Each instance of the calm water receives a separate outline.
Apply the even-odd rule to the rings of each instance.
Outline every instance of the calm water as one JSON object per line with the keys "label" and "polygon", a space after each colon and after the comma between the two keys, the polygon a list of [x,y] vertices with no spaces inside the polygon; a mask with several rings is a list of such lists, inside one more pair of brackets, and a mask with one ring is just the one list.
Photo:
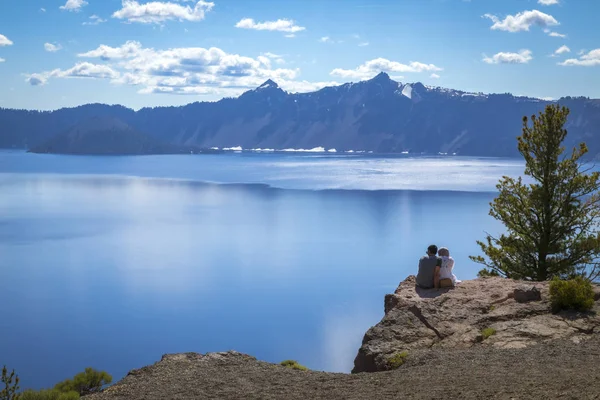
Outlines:
{"label": "calm water", "polygon": [[523,166],[515,160],[461,158],[386,158],[347,156],[234,154],[205,156],[86,157],[39,155],[0,151],[0,300],[3,310],[0,319],[0,362],[18,370],[23,388],[49,386],[89,366],[107,370],[118,380],[129,370],[158,361],[163,353],[237,350],[274,363],[291,357],[313,369],[349,372],[364,332],[383,316],[383,294],[393,291],[399,281],[415,271],[417,260],[430,242],[448,246],[457,261],[456,272],[460,279],[473,278],[479,269],[467,257],[478,252],[475,242],[485,231],[498,232],[501,226],[487,215],[495,184],[502,174],[518,175]]}

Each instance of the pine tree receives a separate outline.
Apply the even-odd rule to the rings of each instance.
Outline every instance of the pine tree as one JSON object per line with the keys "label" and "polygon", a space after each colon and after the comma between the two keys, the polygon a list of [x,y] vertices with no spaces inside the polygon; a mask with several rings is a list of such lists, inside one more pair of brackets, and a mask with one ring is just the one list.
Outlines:
{"label": "pine tree", "polygon": [[2,373],[0,381],[4,384],[5,388],[0,391],[0,400],[18,400],[20,396],[17,392],[18,392],[19,388],[19,378],[15,374],[14,369],[9,375],[5,365],[2,370]]}
{"label": "pine tree", "polygon": [[538,281],[542,281],[557,277],[564,279],[579,275],[594,280],[600,276],[600,234],[599,230],[600,212],[600,173],[583,168],[582,157],[589,151],[583,142],[569,153],[562,145],[567,133],[564,128],[569,112],[567,108],[549,104],[538,117],[532,116],[530,126],[528,118],[524,116],[522,136],[518,137],[518,149],[525,161],[525,175],[531,178],[532,184],[525,184],[521,177],[517,179],[504,176],[497,185],[499,193],[490,205],[490,215],[504,224],[507,232],[496,238],[488,234],[485,241],[477,241],[486,257],[471,255],[471,259],[508,278]]}

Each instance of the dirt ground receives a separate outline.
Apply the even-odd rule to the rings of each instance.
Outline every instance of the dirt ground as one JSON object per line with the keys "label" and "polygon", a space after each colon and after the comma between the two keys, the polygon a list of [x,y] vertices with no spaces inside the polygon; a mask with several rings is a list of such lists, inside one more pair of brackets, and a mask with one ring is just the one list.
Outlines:
{"label": "dirt ground", "polygon": [[204,356],[192,353],[165,356],[162,361],[131,373],[121,381],[101,394],[84,397],[91,400],[126,399],[374,399],[491,399],[600,399],[600,335],[592,332],[588,339],[578,344],[571,341],[556,341],[521,349],[501,349],[483,346],[466,349],[434,349],[411,353],[404,364],[398,370],[377,373],[339,374],[311,371],[303,372],[256,360],[252,357],[233,352],[211,354]]}

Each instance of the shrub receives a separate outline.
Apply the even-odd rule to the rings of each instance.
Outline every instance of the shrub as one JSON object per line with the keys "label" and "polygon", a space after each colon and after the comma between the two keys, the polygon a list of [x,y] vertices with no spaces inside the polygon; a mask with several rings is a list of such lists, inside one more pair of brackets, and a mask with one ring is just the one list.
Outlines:
{"label": "shrub", "polygon": [[393,356],[388,359],[387,361],[389,369],[396,369],[403,365],[405,361],[408,356],[408,351],[404,351],[400,353],[397,353]]}
{"label": "shrub", "polygon": [[297,370],[306,371],[308,370],[308,368],[298,363],[297,361],[293,360],[287,360],[283,361],[279,364],[285,367],[290,368]]}
{"label": "shrub", "polygon": [[481,278],[486,277],[498,277],[501,275],[496,271],[492,269],[484,268],[478,272],[477,277]]}
{"label": "shrub", "polygon": [[591,282],[581,277],[576,277],[575,279],[569,280],[561,280],[554,278],[550,283],[550,293],[552,309],[556,312],[563,310],[573,309],[579,311],[586,311],[591,309],[594,304],[594,292]]}
{"label": "shrub", "polygon": [[496,330],[493,328],[488,328],[490,327],[483,329],[481,332],[482,340],[485,340],[491,336],[496,334]]}
{"label": "shrub", "polygon": [[2,370],[1,382],[6,387],[0,391],[0,400],[17,400],[21,397],[17,392],[19,389],[19,379],[14,370],[9,374],[5,365]]}
{"label": "shrub", "polygon": [[77,400],[81,397],[78,393],[73,391],[64,393],[56,389],[51,389],[47,390],[42,390],[38,391],[30,390],[23,392],[19,400]]}
{"label": "shrub", "polygon": [[63,393],[72,392],[77,392],[82,396],[93,393],[99,392],[103,386],[112,382],[112,376],[103,371],[98,371],[92,368],[86,368],[84,372],[75,375],[73,379],[68,379],[55,385],[55,389]]}

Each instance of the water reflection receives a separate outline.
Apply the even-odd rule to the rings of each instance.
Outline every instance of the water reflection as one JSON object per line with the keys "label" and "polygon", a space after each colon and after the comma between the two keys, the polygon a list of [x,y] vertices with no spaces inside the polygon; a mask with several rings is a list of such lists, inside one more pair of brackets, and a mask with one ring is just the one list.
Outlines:
{"label": "water reflection", "polygon": [[351,299],[342,304],[327,308],[321,323],[323,328],[322,335],[321,352],[322,358],[315,363],[323,365],[325,370],[333,372],[348,372],[353,365],[354,359],[361,344],[364,333],[384,316],[381,307],[375,307],[365,304],[357,303],[356,300]]}
{"label": "water reflection", "polygon": [[109,175],[129,175],[156,178],[185,179],[197,181],[228,183],[260,183],[287,189],[419,190],[494,191],[497,180],[504,175],[517,176],[523,173],[524,166],[521,160],[509,159],[462,157],[422,157],[361,155],[335,155],[262,154],[182,155],[103,157],[44,155],[0,151],[0,173],[17,173],[21,174],[38,173],[69,175],[74,174]]}

